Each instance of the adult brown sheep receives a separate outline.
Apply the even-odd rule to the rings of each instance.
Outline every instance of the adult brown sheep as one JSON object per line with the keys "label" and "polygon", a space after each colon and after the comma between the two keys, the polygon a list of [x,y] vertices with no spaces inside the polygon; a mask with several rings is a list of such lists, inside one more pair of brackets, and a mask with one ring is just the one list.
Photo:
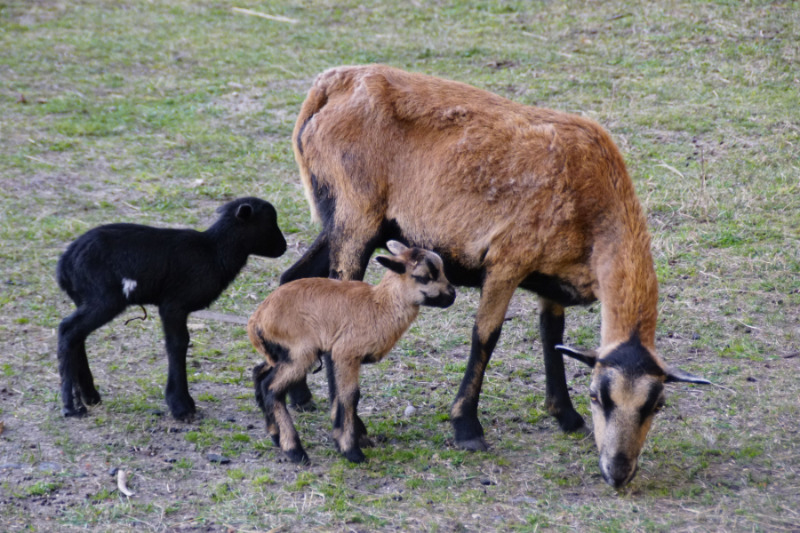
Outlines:
{"label": "adult brown sheep", "polygon": [[[319,75],[307,95],[293,133],[294,152],[313,217],[322,224],[322,231],[304,256],[281,277],[282,283],[306,276],[361,280],[371,253],[389,239],[436,251],[444,259],[446,276],[455,284],[482,288],[473,332],[470,358],[450,415],[458,446],[473,450],[487,449],[477,411],[484,373],[499,336],[509,301],[518,286],[540,295],[540,328],[546,375],[546,406],[564,431],[582,430],[584,422],[571,403],[566,382],[562,352],[593,366],[590,396],[602,474],[608,483],[620,488],[632,479],[654,413],[663,405],[663,383],[670,381],[708,382],[667,367],[654,350],[658,292],[646,221],[621,155],[607,132],[597,123],[583,117],[522,105],[468,85],[378,65],[333,68]],[[564,307],[587,304],[602,301],[601,346],[597,352],[581,352],[563,347]],[[291,394],[295,402],[310,398],[307,388],[300,387]]]}

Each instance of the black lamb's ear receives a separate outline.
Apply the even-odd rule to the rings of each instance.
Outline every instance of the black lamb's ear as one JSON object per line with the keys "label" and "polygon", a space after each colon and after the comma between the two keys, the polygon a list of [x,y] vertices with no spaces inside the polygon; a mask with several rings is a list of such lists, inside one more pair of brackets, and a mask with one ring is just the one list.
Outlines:
{"label": "black lamb's ear", "polygon": [[597,353],[592,350],[587,350],[583,351],[564,345],[556,345],[554,349],[560,353],[580,361],[593,368],[597,361]]}
{"label": "black lamb's ear", "polygon": [[710,381],[683,371],[677,368],[668,368],[666,372],[667,375],[665,383],[678,382],[682,382],[700,384],[711,384]]}
{"label": "black lamb's ear", "polygon": [[237,208],[235,217],[241,220],[245,221],[249,220],[253,212],[253,207],[249,204],[242,204]]}
{"label": "black lamb's ear", "polygon": [[388,256],[384,255],[379,255],[374,258],[377,262],[386,268],[395,272],[399,274],[405,274],[406,270],[406,264],[402,261],[398,260],[393,257]]}

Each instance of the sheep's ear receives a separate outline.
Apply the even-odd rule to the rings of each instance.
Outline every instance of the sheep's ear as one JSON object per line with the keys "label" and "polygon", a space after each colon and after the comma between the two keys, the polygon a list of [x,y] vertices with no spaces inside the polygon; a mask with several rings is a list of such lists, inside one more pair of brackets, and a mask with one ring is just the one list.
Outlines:
{"label": "sheep's ear", "polygon": [[402,261],[398,260],[390,256],[380,255],[375,257],[375,260],[380,264],[386,268],[395,272],[399,274],[405,274],[406,270],[406,264]]}
{"label": "sheep's ear", "polygon": [[389,240],[386,245],[387,249],[394,255],[399,255],[406,251],[408,248],[403,244],[398,241],[394,240]]}
{"label": "sheep's ear", "polygon": [[597,353],[592,350],[588,350],[584,351],[563,345],[556,345],[554,349],[560,353],[580,361],[593,368],[597,361]]}
{"label": "sheep's ear", "polygon": [[676,368],[668,368],[666,372],[667,376],[665,383],[676,382],[683,382],[699,384],[711,384],[711,382],[701,377],[695,376]]}
{"label": "sheep's ear", "polygon": [[235,217],[239,219],[245,221],[249,220],[253,212],[253,207],[249,204],[242,204],[237,208]]}

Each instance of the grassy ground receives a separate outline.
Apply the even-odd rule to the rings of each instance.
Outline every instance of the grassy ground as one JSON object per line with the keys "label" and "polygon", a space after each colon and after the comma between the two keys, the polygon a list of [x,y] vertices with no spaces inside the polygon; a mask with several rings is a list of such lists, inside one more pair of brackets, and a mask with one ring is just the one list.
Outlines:
{"label": "grassy ground", "polygon": [[[8,531],[162,531],[588,530],[603,531],[796,531],[800,522],[799,434],[800,298],[800,6],[795,2],[510,2],[112,1],[0,0],[0,462],[0,525]],[[464,368],[477,293],[463,289],[453,309],[427,310],[383,363],[364,369],[361,412],[379,443],[365,465],[351,466],[333,450],[326,410],[296,414],[296,423],[314,464],[304,469],[284,462],[272,447],[252,398],[248,371],[258,360],[241,326],[193,317],[189,385],[204,417],[187,425],[164,416],[165,357],[158,320],[111,323],[89,338],[90,363],[104,401],[83,420],[61,418],[55,348],[57,324],[73,307],[54,281],[55,262],[67,243],[95,224],[118,221],[203,228],[219,204],[241,195],[258,195],[275,203],[291,249],[279,260],[255,259],[211,310],[246,318],[316,234],[305,205],[289,143],[294,118],[314,75],[331,65],[379,62],[468,82],[515,100],[587,115],[606,125],[621,148],[649,217],[661,290],[658,347],[665,360],[713,380],[714,387],[673,386],[643,453],[640,472],[629,488],[618,493],[601,482],[593,441],[561,435],[543,409],[544,385],[534,296],[517,293],[486,379],[481,408],[491,452],[471,454],[453,448],[447,413]],[[568,313],[568,342],[588,347],[598,344],[599,306]],[[576,363],[567,363],[577,408],[588,416],[586,371]],[[129,471],[132,498],[117,493],[111,470]],[[247,15],[233,6],[289,18],[295,23]],[[317,399],[326,397],[321,373],[310,380]],[[224,454],[231,463],[210,463],[208,453]],[[418,408],[410,418],[402,414],[409,403]]]}

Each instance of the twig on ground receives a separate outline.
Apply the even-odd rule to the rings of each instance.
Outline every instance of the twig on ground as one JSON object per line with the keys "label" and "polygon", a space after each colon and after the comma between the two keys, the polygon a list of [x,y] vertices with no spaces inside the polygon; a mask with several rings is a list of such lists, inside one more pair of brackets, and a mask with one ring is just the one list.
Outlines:
{"label": "twig on ground", "polygon": [[117,487],[121,493],[128,497],[134,496],[134,493],[128,489],[127,484],[127,474],[124,470],[120,469],[117,472]]}
{"label": "twig on ground", "polygon": [[299,22],[298,20],[276,15],[271,15],[254,11],[249,9],[242,8],[236,7],[231,7],[232,11],[252,16],[258,17],[275,21],[284,22],[295,24]]}

